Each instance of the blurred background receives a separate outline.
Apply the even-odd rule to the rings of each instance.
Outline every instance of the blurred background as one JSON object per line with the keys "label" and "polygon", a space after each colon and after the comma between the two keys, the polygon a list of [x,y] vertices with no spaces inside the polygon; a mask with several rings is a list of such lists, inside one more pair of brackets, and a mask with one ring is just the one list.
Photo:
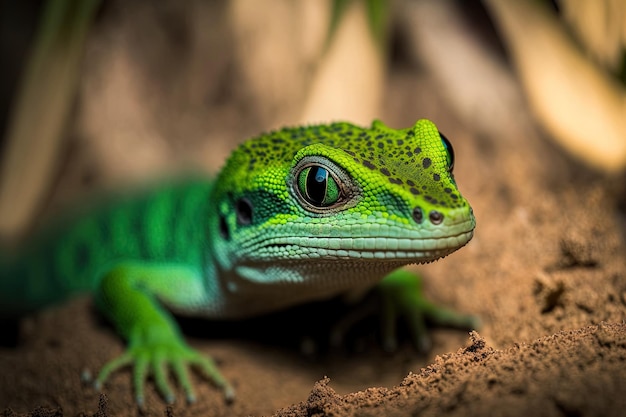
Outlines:
{"label": "blurred background", "polygon": [[626,3],[620,0],[587,1],[583,0],[538,1],[472,0],[325,0],[139,1],[61,0],[17,2],[2,0],[1,18],[0,118],[2,145],[0,180],[0,233],[5,241],[14,241],[29,230],[42,213],[87,191],[125,185],[183,170],[217,171],[231,150],[247,137],[286,125],[344,120],[368,125],[375,117],[394,127],[406,127],[423,117],[432,118],[445,132],[451,127],[483,138],[482,164],[491,166],[486,175],[507,175],[488,162],[495,149],[539,133],[543,139],[554,141],[556,150],[596,172],[611,175],[622,172],[626,161],[625,39]]}
{"label": "blurred background", "polygon": [[[232,150],[249,137],[287,125],[344,120],[368,126],[376,117],[395,129],[409,127],[422,117],[433,120],[456,148],[455,179],[478,219],[476,233],[469,245],[441,262],[419,267],[428,299],[480,317],[484,324],[479,332],[495,350],[532,341],[540,337],[607,321],[621,324],[626,318],[626,175],[626,0],[227,0],[73,0],[23,1],[0,0],[0,133],[0,243],[13,244],[68,204],[92,201],[90,195],[130,187],[167,176],[201,172],[211,175],[218,171]],[[374,352],[304,365],[301,357],[266,343],[243,343],[224,338],[208,327],[210,354],[222,360],[225,375],[239,384],[238,415],[266,414],[307,397],[313,382],[327,374],[340,394],[375,386],[392,386],[435,360],[435,356],[457,350],[467,342],[466,332],[440,328],[433,332],[433,350],[425,357],[405,348],[392,357]],[[62,403],[68,415],[84,412],[97,403],[97,393],[87,390],[70,394],[85,363],[98,367],[111,351],[121,348],[117,336],[96,330],[84,304],[76,304],[29,327],[31,344],[3,355],[0,390],[16,404]],[[623,392],[622,367],[606,364],[616,369],[614,375],[591,367],[600,388],[569,391],[575,403],[612,395],[604,377],[620,381],[614,392]],[[536,400],[538,392],[525,389],[534,379],[509,391],[519,405]],[[203,416],[223,403],[212,387],[203,387]],[[563,395],[563,380],[577,380],[576,373],[548,373],[551,386]],[[121,375],[116,398],[130,398],[129,375]],[[459,392],[440,392],[463,412]],[[273,324],[285,337],[293,338],[289,329]],[[222,415],[237,414],[227,407]]]}

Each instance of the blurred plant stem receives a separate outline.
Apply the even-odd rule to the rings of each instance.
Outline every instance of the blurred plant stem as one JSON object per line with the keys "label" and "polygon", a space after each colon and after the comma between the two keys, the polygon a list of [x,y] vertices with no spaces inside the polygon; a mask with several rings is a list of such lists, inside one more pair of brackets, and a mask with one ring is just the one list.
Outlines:
{"label": "blurred plant stem", "polygon": [[370,31],[376,43],[383,49],[387,39],[386,33],[389,10],[390,6],[388,0],[332,0],[332,11],[330,25],[327,38],[327,47],[331,44],[332,40],[343,17],[350,4],[356,1],[361,1],[364,5]]}
{"label": "blurred plant stem", "polygon": [[31,222],[53,180],[61,150],[68,118],[74,101],[84,43],[100,0],[49,0],[44,6],[32,49],[26,64],[8,119],[2,165],[0,173],[0,235],[3,240],[14,240],[25,231]]}
{"label": "blurred plant stem", "polygon": [[[571,38],[563,25],[542,2],[531,0],[518,1],[500,0],[484,0],[498,28],[516,67],[529,102],[537,119],[558,143],[583,162],[609,173],[623,171],[626,167],[626,91],[612,76],[591,61]],[[599,8],[602,2],[592,2]]]}
{"label": "blurred plant stem", "polygon": [[626,84],[626,2],[622,0],[598,0],[594,1],[582,0],[557,0],[562,15],[578,41],[584,46],[585,52],[591,56],[603,67],[616,74],[622,83]]}
{"label": "blurred plant stem", "polygon": [[383,53],[386,42],[386,29],[389,3],[387,1],[353,0],[334,0],[326,47],[315,72],[299,123],[327,122],[333,120],[349,120],[359,124],[369,124],[374,118],[380,118],[380,105],[382,101],[385,76],[385,57]]}

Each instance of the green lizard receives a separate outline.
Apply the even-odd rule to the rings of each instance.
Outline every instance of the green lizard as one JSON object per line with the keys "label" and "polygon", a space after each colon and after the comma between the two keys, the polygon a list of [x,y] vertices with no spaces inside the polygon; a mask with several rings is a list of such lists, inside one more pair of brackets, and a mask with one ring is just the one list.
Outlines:
{"label": "green lizard", "polygon": [[[25,248],[15,260],[4,262],[0,283],[0,316],[17,316],[77,293],[89,292],[128,343],[126,353],[105,365],[94,382],[99,389],[112,372],[126,366],[134,366],[133,384],[138,404],[143,404],[145,380],[151,374],[159,391],[169,403],[175,399],[167,377],[172,371],[190,402],[195,398],[188,368],[199,369],[231,398],[235,393],[211,360],[187,346],[170,312],[223,319],[244,318],[304,302],[371,287],[382,280],[385,293],[399,301],[420,331],[422,314],[442,315],[421,297],[415,276],[398,268],[406,264],[432,262],[464,246],[472,238],[475,222],[469,203],[460,195],[452,174],[454,159],[453,147],[430,120],[420,120],[410,129],[394,130],[375,120],[370,129],[342,123],[283,129],[249,140],[234,151],[215,181],[199,180],[161,186],[141,196],[119,200],[55,228]],[[469,328],[476,323],[470,316],[447,317]]]}

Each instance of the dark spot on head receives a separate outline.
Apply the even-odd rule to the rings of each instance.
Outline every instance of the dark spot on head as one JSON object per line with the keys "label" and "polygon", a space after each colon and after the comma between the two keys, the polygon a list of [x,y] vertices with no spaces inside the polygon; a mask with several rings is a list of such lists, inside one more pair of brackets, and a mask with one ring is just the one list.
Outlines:
{"label": "dark spot on head", "polygon": [[455,194],[451,194],[450,197],[455,200],[459,199],[457,198],[459,197]]}
{"label": "dark spot on head", "polygon": [[404,141],[402,139],[398,139],[396,143],[399,147],[400,146],[404,144]]}
{"label": "dark spot on head", "polygon": [[389,179],[390,183],[397,184],[403,184],[403,181],[401,179],[390,177]]}
{"label": "dark spot on head", "polygon": [[431,222],[432,223],[436,225],[442,223],[444,217],[442,213],[438,211],[434,210],[429,213],[429,218]]}
{"label": "dark spot on head", "polygon": [[382,142],[378,142],[377,146],[379,146],[377,147],[381,149],[385,146],[384,145]]}
{"label": "dark spot on head", "polygon": [[412,214],[414,221],[419,224],[423,221],[423,212],[421,208],[419,207],[415,207]]}
{"label": "dark spot on head", "polygon": [[420,151],[422,151],[420,147],[416,147],[413,151],[414,154],[418,154],[422,152]]}
{"label": "dark spot on head", "polygon": [[363,163],[364,166],[372,170],[375,170],[376,168],[376,166],[369,161],[368,160],[364,160]]}
{"label": "dark spot on head", "polygon": [[409,180],[406,181],[407,185],[411,186],[415,186],[415,183],[413,181],[409,179]]}
{"label": "dark spot on head", "polygon": [[422,161],[423,168],[427,168],[430,167],[432,162],[430,158],[424,158]]}
{"label": "dark spot on head", "polygon": [[248,225],[252,223],[253,217],[253,210],[251,202],[245,197],[239,199],[236,204],[235,211],[236,209],[237,223],[240,225]]}
{"label": "dark spot on head", "polygon": [[433,174],[433,180],[436,181],[440,181],[440,175],[438,173],[434,173],[436,174]]}
{"label": "dark spot on head", "polygon": [[383,175],[388,176],[390,176],[391,175],[388,169],[386,168],[381,168],[380,171]]}
{"label": "dark spot on head", "polygon": [[447,187],[445,189],[444,187],[444,192],[450,194],[452,192],[451,188]]}
{"label": "dark spot on head", "polygon": [[228,227],[225,216],[224,215],[220,215],[219,222],[219,231],[220,235],[223,239],[228,240],[230,239],[230,235]]}
{"label": "dark spot on head", "polygon": [[415,195],[420,195],[420,191],[417,189],[413,187],[411,187],[410,190],[411,193]]}

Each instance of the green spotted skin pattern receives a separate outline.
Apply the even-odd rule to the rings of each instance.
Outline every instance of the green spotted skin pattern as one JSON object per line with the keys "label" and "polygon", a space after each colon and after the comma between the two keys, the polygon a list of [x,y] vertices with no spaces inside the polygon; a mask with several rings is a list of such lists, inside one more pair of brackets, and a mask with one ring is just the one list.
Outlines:
{"label": "green spotted skin pattern", "polygon": [[26,245],[15,259],[5,259],[0,275],[0,316],[20,315],[76,294],[96,291],[100,280],[106,272],[117,264],[137,261],[163,264],[177,263],[195,265],[201,268],[207,249],[206,230],[199,226],[205,222],[213,184],[207,181],[186,181],[161,186],[153,190],[140,192],[136,195],[110,199],[91,210],[84,208],[66,215]]}
{"label": "green spotted skin pattern", "polygon": [[[234,391],[212,361],[187,345],[171,312],[214,318],[241,318],[267,312],[298,303],[369,288],[379,282],[385,294],[399,294],[411,318],[422,317],[425,304],[417,290],[416,277],[398,268],[406,264],[432,262],[462,247],[472,238],[475,222],[472,209],[459,192],[453,176],[454,154],[451,144],[429,120],[420,120],[411,128],[396,130],[375,121],[369,129],[342,123],[282,129],[247,141],[234,151],[215,180],[189,180],[162,185],[133,197],[119,198],[83,214],[72,214],[26,245],[16,257],[2,255],[0,263],[0,318],[18,316],[78,293],[92,293],[95,303],[128,342],[126,352],[103,366],[94,383],[98,390],[112,373],[132,364],[136,404],[143,405],[145,382],[150,374],[166,402],[173,402],[175,396],[167,375],[171,371],[189,401],[196,399],[187,368],[194,367],[221,389],[228,400],[234,398]],[[472,328],[476,320],[462,318],[454,322]],[[386,346],[394,346],[392,333],[387,333]],[[422,339],[416,338],[416,346],[426,346]]]}
{"label": "green spotted skin pattern", "polygon": [[[216,181],[189,181],[161,186],[138,197],[114,201],[85,216],[61,224],[28,247],[17,261],[4,265],[0,285],[0,308],[4,315],[28,311],[79,292],[97,292],[102,277],[116,265],[138,262],[166,268],[184,266],[191,271],[182,278],[172,272],[171,283],[159,282],[152,291],[178,312],[211,317],[244,317],[357,288],[371,286],[392,270],[406,264],[429,262],[442,257],[465,245],[471,239],[475,223],[471,208],[459,192],[452,174],[454,155],[450,144],[429,120],[420,120],[413,127],[396,131],[377,121],[369,129],[343,123],[282,129],[250,140],[234,151]],[[181,287],[181,293],[171,294],[173,288]]]}
{"label": "green spotted skin pattern", "polygon": [[471,208],[459,192],[452,174],[454,155],[450,144],[431,121],[421,119],[410,129],[394,130],[377,121],[368,130],[344,123],[286,129],[268,134],[243,144],[229,159],[217,181],[209,217],[212,255],[225,294],[219,299],[231,299],[221,312],[229,317],[258,313],[315,298],[321,298],[354,288],[371,286],[392,270],[406,264],[429,262],[442,257],[463,246],[471,239],[475,223]]}

